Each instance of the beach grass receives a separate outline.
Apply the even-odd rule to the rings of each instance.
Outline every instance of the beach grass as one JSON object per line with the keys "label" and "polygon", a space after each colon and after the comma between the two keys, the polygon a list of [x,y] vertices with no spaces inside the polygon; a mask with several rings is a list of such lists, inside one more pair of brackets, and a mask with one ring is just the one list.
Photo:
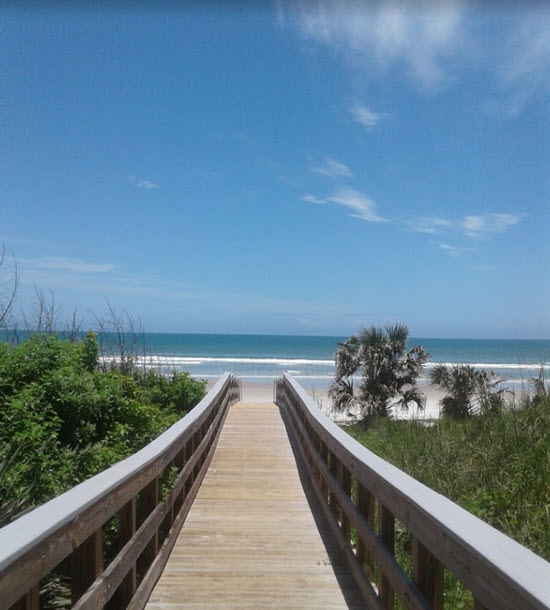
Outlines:
{"label": "beach grass", "polygon": [[[544,558],[550,561],[550,418],[550,395],[539,394],[534,396],[525,396],[517,402],[510,403],[505,411],[457,420],[442,418],[431,425],[418,421],[398,421],[387,418],[376,418],[369,423],[346,426],[345,430],[363,445],[426,485],[440,493]],[[445,597],[452,608],[468,607],[471,597],[450,574],[446,572]],[[409,534],[398,525],[396,535],[396,557],[407,572],[410,562],[412,541]]]}

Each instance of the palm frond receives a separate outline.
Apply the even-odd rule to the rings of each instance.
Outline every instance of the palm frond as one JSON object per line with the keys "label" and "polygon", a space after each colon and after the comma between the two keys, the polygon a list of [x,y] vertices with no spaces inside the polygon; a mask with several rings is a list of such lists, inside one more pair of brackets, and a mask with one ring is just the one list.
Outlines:
{"label": "palm frond", "polygon": [[431,384],[447,390],[449,389],[450,381],[450,377],[449,370],[447,366],[443,364],[438,364],[430,371],[429,378]]}
{"label": "palm frond", "polygon": [[[338,378],[349,377],[356,372],[360,364],[358,359],[357,346],[356,342],[349,340],[343,343],[340,343],[334,354],[336,371],[336,377]],[[349,339],[356,339],[353,337]]]}
{"label": "palm frond", "polygon": [[359,336],[359,342],[362,347],[372,347],[379,346],[383,344],[385,340],[385,336],[384,332],[382,328],[372,325],[368,328],[363,328]]}
{"label": "palm frond", "polygon": [[386,333],[388,338],[391,342],[405,345],[408,338],[409,332],[407,326],[403,324],[395,324],[393,325],[387,325],[385,328]]}
{"label": "palm frond", "polygon": [[353,380],[340,378],[341,379],[335,379],[329,389],[328,393],[333,403],[335,410],[341,412],[352,409],[357,403],[354,393],[354,389]]}
{"label": "palm frond", "polygon": [[480,413],[493,412],[501,409],[503,405],[503,394],[505,390],[501,388],[502,380],[492,371],[484,369],[479,370],[469,365],[460,364],[450,366],[439,364],[430,373],[430,382],[449,393],[441,402],[443,414],[456,418],[461,418]]}
{"label": "palm frond", "polygon": [[419,409],[424,409],[426,402],[426,397],[417,387],[404,391],[399,399],[396,404],[398,406],[403,410],[408,410],[410,404],[415,403]]}

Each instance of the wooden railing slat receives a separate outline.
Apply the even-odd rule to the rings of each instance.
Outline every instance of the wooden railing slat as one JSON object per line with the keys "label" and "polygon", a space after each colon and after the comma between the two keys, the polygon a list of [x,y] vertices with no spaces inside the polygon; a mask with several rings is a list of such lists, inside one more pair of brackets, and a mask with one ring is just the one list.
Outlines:
{"label": "wooden railing slat", "polygon": [[[331,475],[336,481],[338,474],[338,463],[335,454],[329,450],[328,453],[328,468]],[[335,498],[333,491],[329,487],[329,491],[328,504],[334,517],[338,520],[338,505]],[[302,422],[299,422],[301,426],[303,426]],[[305,436],[305,430],[304,433]]]}
{"label": "wooden railing slat", "polygon": [[[176,455],[174,459],[174,465],[180,473],[185,464],[185,448],[182,448]],[[178,495],[175,500],[174,507],[174,518],[183,503],[184,499],[184,491],[183,489]]]}
{"label": "wooden railing slat", "polygon": [[[153,531],[148,537],[148,541],[137,563],[138,569],[138,578],[142,578],[146,573],[157,554],[158,550],[158,539],[159,541],[158,527],[155,527]],[[140,494],[140,500],[141,508],[144,512],[145,518],[151,514],[159,503],[159,480],[157,476],[149,484],[144,487]]]}
{"label": "wooden railing slat", "polygon": [[436,610],[441,610],[443,606],[444,574],[444,570],[442,565],[428,550],[419,540],[413,538],[413,580],[430,605]]}
{"label": "wooden railing slat", "polygon": [[39,587],[40,586],[36,585],[28,592],[17,602],[11,606],[9,610],[39,610],[40,601],[39,600]]}
{"label": "wooden railing slat", "polygon": [[[393,514],[383,505],[379,501],[378,506],[378,534],[385,546],[392,555],[394,554],[395,534],[395,519]],[[378,577],[378,585],[379,595],[382,601],[384,608],[393,609],[393,598],[394,592],[387,575],[384,570],[380,570]]]}
{"label": "wooden railing slat", "polygon": [[71,597],[73,606],[78,601],[96,579],[103,570],[103,544],[102,529],[100,528],[75,549],[71,557]]}
{"label": "wooden railing slat", "polygon": [[[348,470],[344,465],[340,463],[339,470],[339,482],[344,492],[348,498],[351,496],[351,476]],[[342,530],[345,538],[349,541],[351,537],[351,527],[349,518],[347,514],[341,506],[341,520]]]}
{"label": "wooden railing slat", "polygon": [[[357,509],[361,515],[372,529],[374,532],[375,524],[375,502],[374,497],[362,484],[357,482],[356,485],[356,503]],[[375,577],[374,566],[372,556],[367,550],[364,538],[357,533],[357,555],[358,559],[364,568],[371,581],[374,581]]]}
{"label": "wooden railing slat", "polygon": [[[120,551],[131,541],[135,534],[136,530],[136,499],[132,498],[118,513],[119,519],[119,531],[118,529]],[[125,608],[134,595],[137,585],[137,567],[135,561],[131,561],[126,575],[116,590],[111,608],[112,610]]]}

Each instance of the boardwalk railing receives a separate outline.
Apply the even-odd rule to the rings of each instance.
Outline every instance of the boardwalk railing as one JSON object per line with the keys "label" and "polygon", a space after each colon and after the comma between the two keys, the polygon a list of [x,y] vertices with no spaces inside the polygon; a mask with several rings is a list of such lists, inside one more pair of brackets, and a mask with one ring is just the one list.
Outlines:
{"label": "boardwalk railing", "polygon": [[[322,414],[298,383],[287,374],[275,382],[275,402],[286,410],[314,487],[348,565],[369,608],[393,608],[394,596],[407,608],[443,608],[444,570],[451,571],[473,595],[475,608],[522,610],[534,608],[550,608],[550,564],[441,495],[433,491],[363,447]],[[412,578],[397,562],[394,555],[395,547],[396,519],[412,536]]]}
{"label": "boardwalk railing", "polygon": [[[69,573],[73,608],[102,608],[108,603],[109,608],[142,608],[164,566],[210,462],[229,406],[240,398],[240,384],[234,376],[226,374],[194,409],[155,440],[138,452],[29,513],[0,531],[0,607],[33,610],[39,608],[39,581],[63,561],[64,571]],[[115,520],[118,539],[118,553],[104,567],[103,526],[109,521],[111,533]]]}

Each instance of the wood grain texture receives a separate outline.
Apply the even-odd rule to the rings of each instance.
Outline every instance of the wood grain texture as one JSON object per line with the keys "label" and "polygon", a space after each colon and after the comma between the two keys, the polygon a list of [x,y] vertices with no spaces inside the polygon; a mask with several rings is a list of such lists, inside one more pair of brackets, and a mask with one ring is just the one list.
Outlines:
{"label": "wood grain texture", "polygon": [[102,529],[99,529],[81,544],[73,553],[71,557],[71,596],[73,606],[79,600],[102,571],[103,567],[103,552]]}
{"label": "wood grain texture", "polygon": [[320,508],[313,498],[308,478],[304,475],[301,461],[297,464],[279,408],[270,403],[239,403],[230,409],[209,469],[185,522],[163,572],[151,594],[147,606],[149,610],[194,608],[364,608],[364,603],[351,576],[344,566],[343,559]]}
{"label": "wood grain texture", "polygon": [[444,569],[442,565],[426,548],[422,543],[413,538],[413,579],[424,596],[430,604],[436,610],[443,610],[444,604]]}
{"label": "wood grain texture", "polygon": [[[131,540],[135,533],[136,529],[136,500],[134,498],[124,506],[119,512],[119,544],[121,549]],[[137,586],[137,576],[136,563],[132,562],[129,571],[116,591],[110,607],[112,610],[125,608],[133,596]]]}

